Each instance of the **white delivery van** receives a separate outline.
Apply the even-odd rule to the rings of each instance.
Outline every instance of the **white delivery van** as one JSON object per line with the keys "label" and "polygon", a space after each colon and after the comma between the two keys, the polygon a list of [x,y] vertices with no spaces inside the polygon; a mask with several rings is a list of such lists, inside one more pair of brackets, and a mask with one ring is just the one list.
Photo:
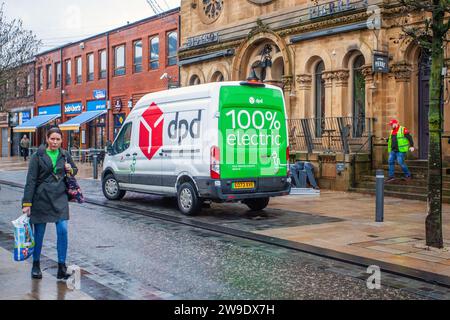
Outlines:
{"label": "white delivery van", "polygon": [[175,89],[148,94],[141,98],[126,119],[113,144],[108,147],[108,153],[104,162],[102,176],[102,186],[105,197],[111,200],[121,199],[127,191],[142,192],[177,198],[179,210],[188,216],[200,211],[204,200],[227,202],[241,201],[253,210],[262,210],[267,206],[270,197],[287,195],[290,191],[290,181],[288,173],[289,152],[285,104],[282,89],[257,82],[243,82],[219,82]]}

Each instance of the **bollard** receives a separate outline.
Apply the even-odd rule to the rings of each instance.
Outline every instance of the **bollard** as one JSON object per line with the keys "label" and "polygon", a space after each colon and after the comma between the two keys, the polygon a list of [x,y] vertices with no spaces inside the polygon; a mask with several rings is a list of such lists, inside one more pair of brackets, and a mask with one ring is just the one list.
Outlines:
{"label": "bollard", "polygon": [[96,180],[98,178],[97,157],[98,157],[97,154],[93,154],[93,178]]}
{"label": "bollard", "polygon": [[382,170],[376,170],[376,217],[375,221],[378,222],[383,222],[384,218],[384,171]]}

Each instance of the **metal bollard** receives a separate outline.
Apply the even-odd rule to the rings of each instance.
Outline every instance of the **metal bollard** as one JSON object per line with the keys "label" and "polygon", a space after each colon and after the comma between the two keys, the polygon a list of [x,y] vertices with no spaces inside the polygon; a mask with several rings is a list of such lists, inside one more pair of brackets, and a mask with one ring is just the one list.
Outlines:
{"label": "metal bollard", "polygon": [[93,154],[93,178],[96,179],[98,178],[97,158],[98,158],[97,154]]}
{"label": "metal bollard", "polygon": [[382,170],[376,170],[376,217],[375,221],[378,222],[383,222],[384,218],[384,171]]}

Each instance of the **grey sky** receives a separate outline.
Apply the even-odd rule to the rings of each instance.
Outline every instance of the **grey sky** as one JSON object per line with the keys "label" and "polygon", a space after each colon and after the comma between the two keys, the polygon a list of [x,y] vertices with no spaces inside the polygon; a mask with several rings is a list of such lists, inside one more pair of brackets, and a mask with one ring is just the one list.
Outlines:
{"label": "grey sky", "polygon": [[[7,19],[20,18],[23,22],[26,29],[31,30],[44,42],[41,51],[50,49],[66,43],[71,42],[124,25],[128,22],[133,22],[154,15],[151,7],[146,0],[75,0],[71,1],[63,0],[0,0],[5,3],[5,11]],[[160,7],[165,10],[176,7],[180,5],[180,0],[156,0]]]}

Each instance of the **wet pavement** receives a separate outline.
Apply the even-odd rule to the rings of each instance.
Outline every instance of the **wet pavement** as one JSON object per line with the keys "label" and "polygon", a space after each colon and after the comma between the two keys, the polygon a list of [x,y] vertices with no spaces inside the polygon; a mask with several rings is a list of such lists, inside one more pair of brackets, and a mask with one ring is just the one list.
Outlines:
{"label": "wet pavement", "polygon": [[[440,287],[406,278],[386,274],[382,274],[382,286],[380,290],[368,290],[366,284],[367,274],[365,268],[265,244],[229,236],[119,210],[87,204],[71,204],[71,220],[69,226],[69,264],[76,263],[83,269],[81,291],[96,299],[422,299],[445,298],[449,291]],[[10,223],[20,212],[21,189],[3,185],[0,194],[0,247],[12,250],[12,227]],[[43,252],[46,271],[56,273],[55,229],[48,227]],[[220,219],[219,209],[229,215],[229,219],[223,218],[221,223],[228,224],[232,221],[246,220],[241,215],[248,211],[237,204],[234,208],[208,209],[216,213],[216,217],[201,215],[206,219]],[[127,198],[127,205],[143,201],[146,207],[147,195],[130,194]],[[176,211],[173,203],[159,198],[161,210]],[[303,223],[321,223],[306,213]],[[82,180],[83,192],[89,192],[90,182]],[[9,172],[1,172],[0,179],[5,179]],[[251,225],[247,220],[243,225],[247,227]],[[262,223],[257,228],[265,228]],[[254,222],[260,219],[247,219]],[[16,181],[21,182],[16,174]],[[229,213],[235,208],[235,213]]]}

